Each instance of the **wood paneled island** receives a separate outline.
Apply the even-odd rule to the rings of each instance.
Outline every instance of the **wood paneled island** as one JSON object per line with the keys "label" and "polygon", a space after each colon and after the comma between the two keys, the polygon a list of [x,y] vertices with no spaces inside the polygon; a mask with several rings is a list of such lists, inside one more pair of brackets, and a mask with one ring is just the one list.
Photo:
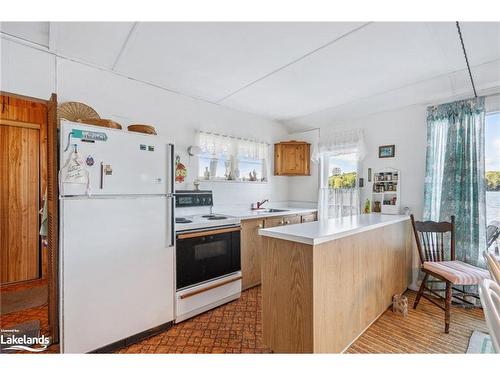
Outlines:
{"label": "wood paneled island", "polygon": [[262,253],[262,305],[263,337],[264,343],[276,353],[341,353],[391,305],[393,295],[405,291],[411,282],[412,246],[409,216],[397,215],[369,214],[338,219],[332,219],[260,230],[259,234],[264,237],[264,247]]}

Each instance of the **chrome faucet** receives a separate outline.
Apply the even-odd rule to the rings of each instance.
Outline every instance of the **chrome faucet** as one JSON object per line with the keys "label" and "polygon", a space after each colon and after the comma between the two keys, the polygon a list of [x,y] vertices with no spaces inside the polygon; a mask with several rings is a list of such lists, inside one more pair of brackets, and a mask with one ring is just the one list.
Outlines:
{"label": "chrome faucet", "polygon": [[269,199],[264,199],[263,201],[259,202],[257,202],[257,209],[260,209],[263,204],[269,201],[267,200]]}

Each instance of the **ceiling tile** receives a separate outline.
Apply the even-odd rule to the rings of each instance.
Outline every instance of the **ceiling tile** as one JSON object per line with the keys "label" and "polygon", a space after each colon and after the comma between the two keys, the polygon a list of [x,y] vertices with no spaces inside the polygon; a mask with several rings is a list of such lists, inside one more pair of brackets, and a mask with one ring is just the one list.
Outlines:
{"label": "ceiling tile", "polygon": [[52,24],[53,42],[56,52],[63,55],[77,58],[81,60],[107,68],[112,68],[117,58],[125,43],[134,23],[130,22],[56,22]]}
{"label": "ceiling tile", "polygon": [[115,70],[138,79],[151,82],[182,93],[212,101],[216,101],[292,61],[362,25],[362,23],[140,23],[131,37]]}
{"label": "ceiling tile", "polygon": [[0,22],[0,31],[13,36],[47,47],[49,43],[49,22]]}
{"label": "ceiling tile", "polygon": [[[303,115],[401,87],[410,85],[463,68],[463,61],[456,36],[453,23],[441,23],[429,25],[428,23],[374,23],[358,31],[301,61],[286,68],[262,81],[255,84],[225,100],[221,104],[283,120]],[[455,53],[444,54],[441,46],[444,42],[456,45]]]}
{"label": "ceiling tile", "polygon": [[460,25],[469,61],[472,66],[495,60],[500,59],[500,22],[460,22]]}

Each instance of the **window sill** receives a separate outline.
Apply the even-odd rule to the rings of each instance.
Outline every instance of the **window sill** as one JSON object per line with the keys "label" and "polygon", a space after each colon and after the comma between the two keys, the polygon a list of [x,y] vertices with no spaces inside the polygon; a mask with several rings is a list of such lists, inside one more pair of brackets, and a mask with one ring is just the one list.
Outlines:
{"label": "window sill", "polygon": [[199,179],[197,180],[201,183],[230,183],[249,184],[266,184],[269,182],[267,181],[251,181],[247,180],[247,181],[238,180],[234,180],[214,179],[208,179],[210,180],[203,179]]}

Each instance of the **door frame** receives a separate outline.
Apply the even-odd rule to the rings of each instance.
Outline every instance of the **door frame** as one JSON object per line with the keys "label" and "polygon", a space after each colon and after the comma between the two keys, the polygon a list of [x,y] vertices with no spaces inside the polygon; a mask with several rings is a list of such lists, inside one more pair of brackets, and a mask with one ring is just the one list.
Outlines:
{"label": "door frame", "polygon": [[[44,149],[40,148],[40,164],[45,158],[45,172],[40,168],[40,193],[42,196],[47,189],[48,227],[48,236],[46,275],[48,286],[48,312],[49,334],[51,337],[51,343],[59,343],[59,279],[58,275],[59,255],[58,247],[59,239],[59,225],[58,212],[59,208],[58,195],[58,133],[57,110],[57,96],[54,92],[48,100],[21,95],[0,90],[0,95],[16,99],[25,100],[37,103],[45,104],[47,108],[47,118],[45,130],[39,126],[41,145],[44,144]],[[38,125],[28,122],[5,120],[1,120],[15,126],[34,127]],[[42,189],[42,181],[46,183]],[[42,142],[44,136],[47,142]],[[41,272],[40,278],[44,277]],[[41,176],[43,172],[46,176]]]}

